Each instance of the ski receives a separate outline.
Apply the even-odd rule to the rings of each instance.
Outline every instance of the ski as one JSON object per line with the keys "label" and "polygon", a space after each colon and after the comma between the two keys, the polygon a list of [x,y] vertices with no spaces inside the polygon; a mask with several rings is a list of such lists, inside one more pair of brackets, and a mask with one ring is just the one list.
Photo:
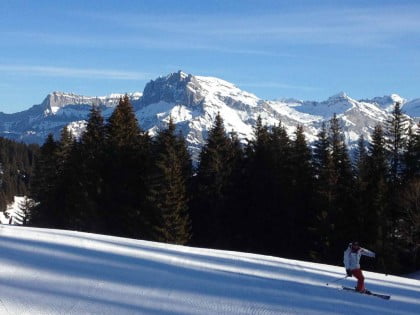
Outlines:
{"label": "ski", "polygon": [[[389,295],[387,295],[374,293],[370,291],[366,290],[366,292],[360,294],[364,294],[373,296],[381,298],[387,300],[388,300],[392,297]],[[342,286],[342,289],[345,290],[352,291],[356,293],[360,293],[355,290],[355,288],[353,288]]]}

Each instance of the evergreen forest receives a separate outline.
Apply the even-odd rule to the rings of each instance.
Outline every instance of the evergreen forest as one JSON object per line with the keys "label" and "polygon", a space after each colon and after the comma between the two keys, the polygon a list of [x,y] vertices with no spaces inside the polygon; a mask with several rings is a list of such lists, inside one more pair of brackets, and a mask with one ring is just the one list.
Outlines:
{"label": "evergreen forest", "polygon": [[[351,157],[337,116],[322,126],[316,141],[310,145],[305,137],[303,126],[298,126],[293,134],[288,134],[281,123],[273,127],[265,126],[259,118],[255,125],[253,139],[244,144],[240,142],[235,132],[227,132],[221,116],[217,115],[196,164],[192,162],[185,139],[176,129],[172,120],[153,137],[140,128],[129,99],[126,95],[106,122],[97,107],[92,108],[85,132],[76,140],[65,127],[58,142],[50,135],[40,149],[31,179],[29,196],[36,201],[31,210],[28,224],[34,226],[84,231],[177,244],[242,251],[342,265],[342,254],[349,241],[357,240],[365,247],[377,252],[377,259],[366,261],[366,269],[389,273],[402,273],[420,269],[420,129],[410,124],[397,102],[392,113],[392,118],[383,125],[376,126],[369,142],[362,138]],[[14,178],[8,185],[2,185],[1,200],[9,201],[13,194],[26,194],[28,175],[32,173],[33,151],[18,144],[10,144],[8,149],[1,145],[2,178]],[[14,149],[19,155],[10,154]]]}
{"label": "evergreen forest", "polygon": [[21,196],[29,194],[29,188],[37,154],[39,149],[38,145],[28,145],[16,142],[0,137],[0,211],[6,210],[7,205],[13,201],[14,196]]}

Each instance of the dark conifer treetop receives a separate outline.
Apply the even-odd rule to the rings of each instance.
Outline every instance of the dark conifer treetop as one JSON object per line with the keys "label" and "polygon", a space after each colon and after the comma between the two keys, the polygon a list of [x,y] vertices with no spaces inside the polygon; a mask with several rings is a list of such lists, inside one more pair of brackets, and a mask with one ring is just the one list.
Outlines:
{"label": "dark conifer treetop", "polygon": [[113,112],[108,121],[107,128],[108,140],[111,145],[118,147],[124,147],[135,146],[139,145],[140,136],[142,133],[137,120],[132,106],[129,99],[127,94],[122,98],[121,98],[118,105]]}

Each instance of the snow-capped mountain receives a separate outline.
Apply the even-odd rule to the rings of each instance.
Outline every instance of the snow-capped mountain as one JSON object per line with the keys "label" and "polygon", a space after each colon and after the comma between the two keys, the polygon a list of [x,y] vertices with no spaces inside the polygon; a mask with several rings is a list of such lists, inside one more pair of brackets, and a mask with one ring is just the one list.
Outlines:
{"label": "snow-capped mountain", "polygon": [[242,140],[252,138],[253,127],[258,116],[262,117],[263,122],[269,125],[274,125],[281,122],[292,135],[297,125],[303,125],[307,136],[310,141],[315,140],[322,122],[328,121],[335,112],[342,122],[347,141],[350,145],[354,145],[361,134],[368,140],[375,126],[379,123],[384,123],[389,117],[390,108],[397,102],[406,104],[406,100],[395,94],[388,97],[378,98],[372,100],[358,101],[350,97],[343,92],[331,97],[325,101],[319,102],[288,99],[273,101],[265,101],[252,94],[241,90],[231,83],[217,78],[188,75],[182,72],[178,72],[157,79],[147,84],[137,110],[137,116],[142,126],[147,129],[153,134],[167,122],[171,116],[186,136],[192,150],[195,154],[203,142],[218,112],[224,117],[226,129],[236,131]]}
{"label": "snow-capped mountain", "polygon": [[[70,106],[74,106],[74,108],[70,108],[75,112],[79,109],[84,105],[92,106],[93,105],[113,108],[117,105],[120,98],[124,96],[124,94],[117,94],[115,93],[108,96],[100,97],[89,97],[77,95],[69,93],[59,92],[53,92],[47,96],[43,103],[45,110],[45,114],[48,115],[56,114],[57,115],[68,115],[73,113],[66,107]],[[130,93],[130,98],[134,101],[138,100],[141,96],[141,92]]]}
{"label": "snow-capped mountain", "polygon": [[141,125],[153,135],[157,130],[165,125],[171,117],[185,135],[193,154],[197,153],[207,134],[212,125],[217,113],[220,113],[224,120],[227,131],[236,131],[240,139],[244,140],[252,137],[253,127],[259,115],[262,117],[264,123],[271,125],[277,124],[281,121],[291,132],[297,124],[307,123],[311,135],[315,131],[310,125],[311,121],[319,119],[303,113],[299,113],[292,108],[273,102],[267,102],[260,99],[255,95],[241,90],[231,83],[217,78],[187,75],[181,71],[152,81],[146,85],[136,113]]}
{"label": "snow-capped mountain", "polygon": [[[271,101],[262,100],[255,95],[242,90],[231,83],[218,78],[200,76],[196,76],[179,71],[150,81],[145,87],[143,93],[133,93],[129,95],[136,111],[136,115],[141,126],[153,135],[168,122],[171,117],[186,137],[195,158],[218,112],[222,115],[227,131],[236,131],[242,141],[252,138],[253,128],[258,117],[261,116],[264,123],[270,125],[282,123],[291,135],[294,131],[297,125],[303,125],[309,141],[314,141],[322,123],[329,120],[335,112],[342,122],[347,141],[352,146],[362,133],[367,140],[376,124],[385,122],[389,117],[392,106],[399,101],[408,115],[415,119],[420,119],[420,99],[409,101],[396,94],[364,100],[355,100],[342,92],[321,102],[286,99]],[[96,105],[102,107],[104,117],[109,117],[122,94],[112,94],[106,97],[89,97],[57,92],[47,96],[42,104],[35,105],[26,111],[14,114],[0,114],[0,134],[8,137],[25,141],[42,143],[49,132],[57,135],[62,127],[68,125],[74,134],[79,135],[84,130],[90,107]]]}
{"label": "snow-capped mountain", "polygon": [[379,123],[384,123],[389,117],[388,110],[379,106],[376,102],[360,101],[356,101],[343,92],[333,96],[331,96],[328,100],[320,102],[301,102],[301,104],[294,105],[294,108],[299,111],[314,115],[321,116],[321,122],[328,121],[335,113],[342,122],[342,124],[346,138],[349,144],[352,145],[356,142],[360,135],[364,135],[365,139],[369,139],[371,133],[375,125]]}
{"label": "snow-capped mountain", "polygon": [[360,102],[363,102],[372,103],[384,109],[389,112],[392,111],[393,108],[396,102],[400,103],[400,105],[404,105],[407,101],[406,99],[397,94],[392,94],[390,95],[386,95],[386,96],[371,98],[373,99],[360,100]]}
{"label": "snow-capped mountain", "polygon": [[[100,106],[105,115],[109,115],[117,104],[120,98],[124,94],[112,94],[108,96],[98,97],[89,97],[60,92],[53,92],[47,96],[41,104],[33,106],[27,110],[12,114],[8,114],[0,113],[0,135],[12,139],[22,141],[29,143],[42,143],[50,132],[57,136],[63,127],[70,124],[70,129],[74,130],[76,134],[81,132],[88,116],[92,105]],[[140,99],[141,93],[138,92],[129,94],[133,104]],[[77,130],[77,126],[82,127]]]}

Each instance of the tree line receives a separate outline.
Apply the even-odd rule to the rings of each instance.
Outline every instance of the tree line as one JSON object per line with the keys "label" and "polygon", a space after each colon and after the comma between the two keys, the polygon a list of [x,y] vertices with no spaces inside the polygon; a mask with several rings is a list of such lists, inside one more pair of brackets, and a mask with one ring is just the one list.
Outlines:
{"label": "tree line", "polygon": [[97,107],[92,108],[86,130],[80,139],[74,139],[65,127],[58,142],[49,136],[41,148],[31,184],[31,197],[38,202],[31,210],[30,225],[78,230],[179,244],[245,251],[329,263],[341,264],[342,252],[349,241],[358,239],[365,247],[377,251],[378,257],[369,269],[387,272],[403,272],[419,268],[420,224],[420,138],[419,129],[412,128],[397,103],[389,121],[383,126],[375,126],[370,144],[360,137],[355,156],[351,158],[344,139],[343,131],[336,115],[322,127],[315,142],[310,146],[305,138],[303,126],[298,126],[291,136],[282,124],[271,127],[265,126],[259,117],[254,129],[254,137],[243,146],[235,132],[226,132],[221,115],[217,115],[199,156],[198,164],[194,167],[184,137],[178,133],[172,120],[153,138],[140,128],[129,100],[126,95],[106,122]]}
{"label": "tree line", "polygon": [[19,143],[0,137],[0,211],[4,211],[9,203],[13,201],[14,196],[21,196],[29,194],[29,186],[37,152],[39,148],[37,145],[26,145],[22,143]]}

